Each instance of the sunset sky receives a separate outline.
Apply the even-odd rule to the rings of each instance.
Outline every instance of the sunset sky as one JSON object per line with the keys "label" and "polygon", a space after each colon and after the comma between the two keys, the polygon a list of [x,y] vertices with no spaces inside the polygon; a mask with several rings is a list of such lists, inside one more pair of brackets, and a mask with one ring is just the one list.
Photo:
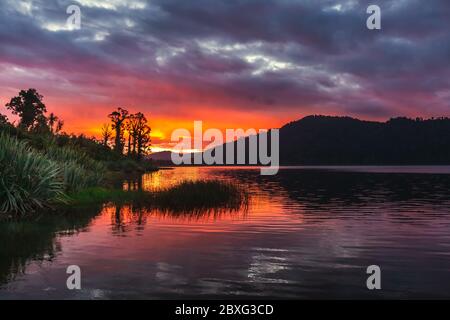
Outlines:
{"label": "sunset sky", "polygon": [[[0,112],[13,119],[3,106],[22,89],[35,88],[43,95],[48,109],[65,120],[65,131],[98,136],[100,125],[108,121],[107,114],[120,105],[133,112],[143,111],[150,120],[155,150],[168,149],[171,131],[176,128],[191,128],[194,120],[203,120],[206,127],[229,128],[273,128],[310,114],[348,115],[365,119],[383,120],[400,115],[415,117],[450,116],[450,0],[332,1],[328,0],[129,0],[1,0],[0,8]],[[382,11],[382,30],[367,30],[366,25],[368,4],[378,4]],[[80,31],[68,28],[66,8],[72,4],[80,5],[82,15]]]}

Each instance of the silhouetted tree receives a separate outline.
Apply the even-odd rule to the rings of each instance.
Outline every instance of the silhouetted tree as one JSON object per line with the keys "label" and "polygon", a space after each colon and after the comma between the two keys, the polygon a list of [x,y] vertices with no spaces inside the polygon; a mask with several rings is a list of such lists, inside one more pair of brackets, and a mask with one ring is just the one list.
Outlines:
{"label": "silhouetted tree", "polygon": [[[134,115],[132,114],[130,114],[128,118],[128,120],[125,125],[125,130],[127,131],[128,139],[127,151],[127,155],[130,156],[132,151],[131,148],[131,143],[133,134],[133,129]],[[133,151],[134,153],[134,150]]]}
{"label": "silhouetted tree", "polygon": [[148,126],[146,117],[140,112],[133,115],[131,124],[133,140],[133,152],[139,160],[141,159],[143,154],[147,152],[151,142],[150,138],[151,128]]}
{"label": "silhouetted tree", "polygon": [[36,118],[35,124],[33,125],[32,130],[33,132],[42,134],[46,134],[51,133],[51,129],[49,125],[48,124],[48,120],[43,114],[39,114]]}
{"label": "silhouetted tree", "polygon": [[60,119],[58,120],[57,121],[55,131],[56,134],[60,133],[64,125],[64,121]]}
{"label": "silhouetted tree", "polygon": [[141,159],[143,155],[147,154],[150,150],[151,141],[150,137],[151,129],[148,125],[145,125],[142,129],[137,137],[137,159]]}
{"label": "silhouetted tree", "polygon": [[140,118],[139,114],[135,114],[130,117],[130,124],[129,126],[130,132],[129,132],[132,138],[132,144],[130,147],[134,156],[136,156],[137,152],[136,153],[137,143],[137,132],[139,129]]}
{"label": "silhouetted tree", "polygon": [[1,114],[0,115],[0,125],[4,125],[8,123],[8,119],[5,115]]}
{"label": "silhouetted tree", "polygon": [[[46,105],[42,102],[43,96],[38,93],[35,89],[30,88],[27,91],[23,90],[20,91],[18,96],[12,98],[9,103],[5,104],[6,108],[12,111],[12,113],[18,115],[20,118],[20,126],[28,130],[33,127],[33,126],[38,119],[38,117],[43,116],[46,111]],[[40,118],[41,123],[42,125],[42,118]]]}
{"label": "silhouetted tree", "polygon": [[48,117],[48,125],[52,134],[55,131],[54,128],[55,125],[59,119],[54,113],[50,113],[50,115]]}
{"label": "silhouetted tree", "polygon": [[124,143],[123,140],[123,128],[125,120],[128,118],[128,111],[124,109],[119,107],[117,110],[108,115],[112,122],[112,127],[115,131],[115,141],[114,150],[119,154],[123,154]]}
{"label": "silhouetted tree", "polygon": [[111,129],[110,124],[103,124],[102,129],[101,127],[102,141],[102,145],[106,147],[108,146],[108,143],[112,137],[113,133]]}

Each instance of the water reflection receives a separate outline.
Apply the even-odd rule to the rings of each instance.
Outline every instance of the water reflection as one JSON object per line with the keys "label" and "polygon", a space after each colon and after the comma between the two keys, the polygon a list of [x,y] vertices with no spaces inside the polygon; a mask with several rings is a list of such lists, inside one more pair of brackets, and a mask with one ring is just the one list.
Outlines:
{"label": "water reflection", "polygon": [[[179,298],[266,297],[309,298],[411,298],[450,297],[450,286],[446,280],[450,267],[450,193],[450,174],[437,174],[434,168],[430,174],[408,173],[388,173],[374,169],[370,172],[326,170],[282,169],[277,176],[260,176],[258,169],[238,168],[179,168],[145,175],[138,179],[131,179],[120,185],[126,189],[155,190],[176,184],[183,180],[216,179],[238,183],[246,188],[251,195],[247,210],[186,212],[175,214],[134,205],[93,208],[78,214],[44,217],[36,221],[0,223],[0,280],[0,298],[23,297],[56,298]],[[76,292],[65,291],[65,266],[78,263],[84,272],[83,290]],[[372,264],[380,264],[383,274],[383,290],[378,292],[368,291],[365,286],[366,277],[365,268]]]}
{"label": "water reflection", "polygon": [[9,282],[14,280],[19,276],[24,274],[30,261],[33,261],[41,265],[52,261],[61,250],[61,244],[60,239],[64,237],[71,237],[78,233],[87,231],[87,228],[94,217],[99,214],[101,208],[97,207],[75,211],[69,211],[51,215],[40,215],[28,220],[4,222],[0,223],[0,284]]}

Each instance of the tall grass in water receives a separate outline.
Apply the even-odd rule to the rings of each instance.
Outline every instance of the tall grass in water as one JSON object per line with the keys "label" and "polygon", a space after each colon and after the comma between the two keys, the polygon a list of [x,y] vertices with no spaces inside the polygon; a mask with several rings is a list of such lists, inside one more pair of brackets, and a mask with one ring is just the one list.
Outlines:
{"label": "tall grass in water", "polygon": [[158,209],[169,214],[182,215],[196,215],[200,216],[206,213],[218,213],[242,210],[247,211],[249,195],[244,189],[239,186],[226,182],[214,180],[206,180],[204,181],[184,181],[172,187],[155,191],[128,191],[116,189],[95,188],[85,189],[78,193],[72,195],[68,202],[72,206],[88,206],[94,204],[111,202],[116,205],[124,205],[131,204],[134,206],[149,209]]}
{"label": "tall grass in water", "polygon": [[24,213],[35,210],[37,208],[43,208],[52,202],[62,199],[64,190],[64,183],[61,178],[62,170],[58,163],[49,159],[42,154],[34,150],[25,143],[14,138],[6,134],[2,133],[0,136],[0,212],[5,213]]}
{"label": "tall grass in water", "polygon": [[84,188],[98,185],[102,179],[105,169],[102,164],[92,159],[82,152],[65,147],[50,146],[46,150],[38,151],[28,146],[26,142],[18,140],[2,132],[0,136],[0,213],[23,214],[28,213],[40,208],[49,207],[53,202],[62,202],[66,198],[65,193],[78,191]]}
{"label": "tall grass in water", "polygon": [[154,193],[152,201],[157,208],[174,212],[184,212],[201,211],[213,209],[237,210],[244,206],[248,206],[248,193],[238,186],[231,183],[214,180],[201,180],[199,181],[184,181],[170,188],[164,189],[158,192]]}

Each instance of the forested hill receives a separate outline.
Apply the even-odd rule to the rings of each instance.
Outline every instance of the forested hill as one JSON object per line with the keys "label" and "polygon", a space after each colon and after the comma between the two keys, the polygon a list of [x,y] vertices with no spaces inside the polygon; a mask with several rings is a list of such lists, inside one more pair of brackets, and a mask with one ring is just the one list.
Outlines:
{"label": "forested hill", "polygon": [[363,121],[347,117],[309,116],[300,120],[289,123],[280,129],[280,158],[282,164],[335,165],[343,165],[396,164],[400,165],[415,164],[450,164],[450,119],[444,118],[424,120],[420,119],[395,118],[385,122]]}

